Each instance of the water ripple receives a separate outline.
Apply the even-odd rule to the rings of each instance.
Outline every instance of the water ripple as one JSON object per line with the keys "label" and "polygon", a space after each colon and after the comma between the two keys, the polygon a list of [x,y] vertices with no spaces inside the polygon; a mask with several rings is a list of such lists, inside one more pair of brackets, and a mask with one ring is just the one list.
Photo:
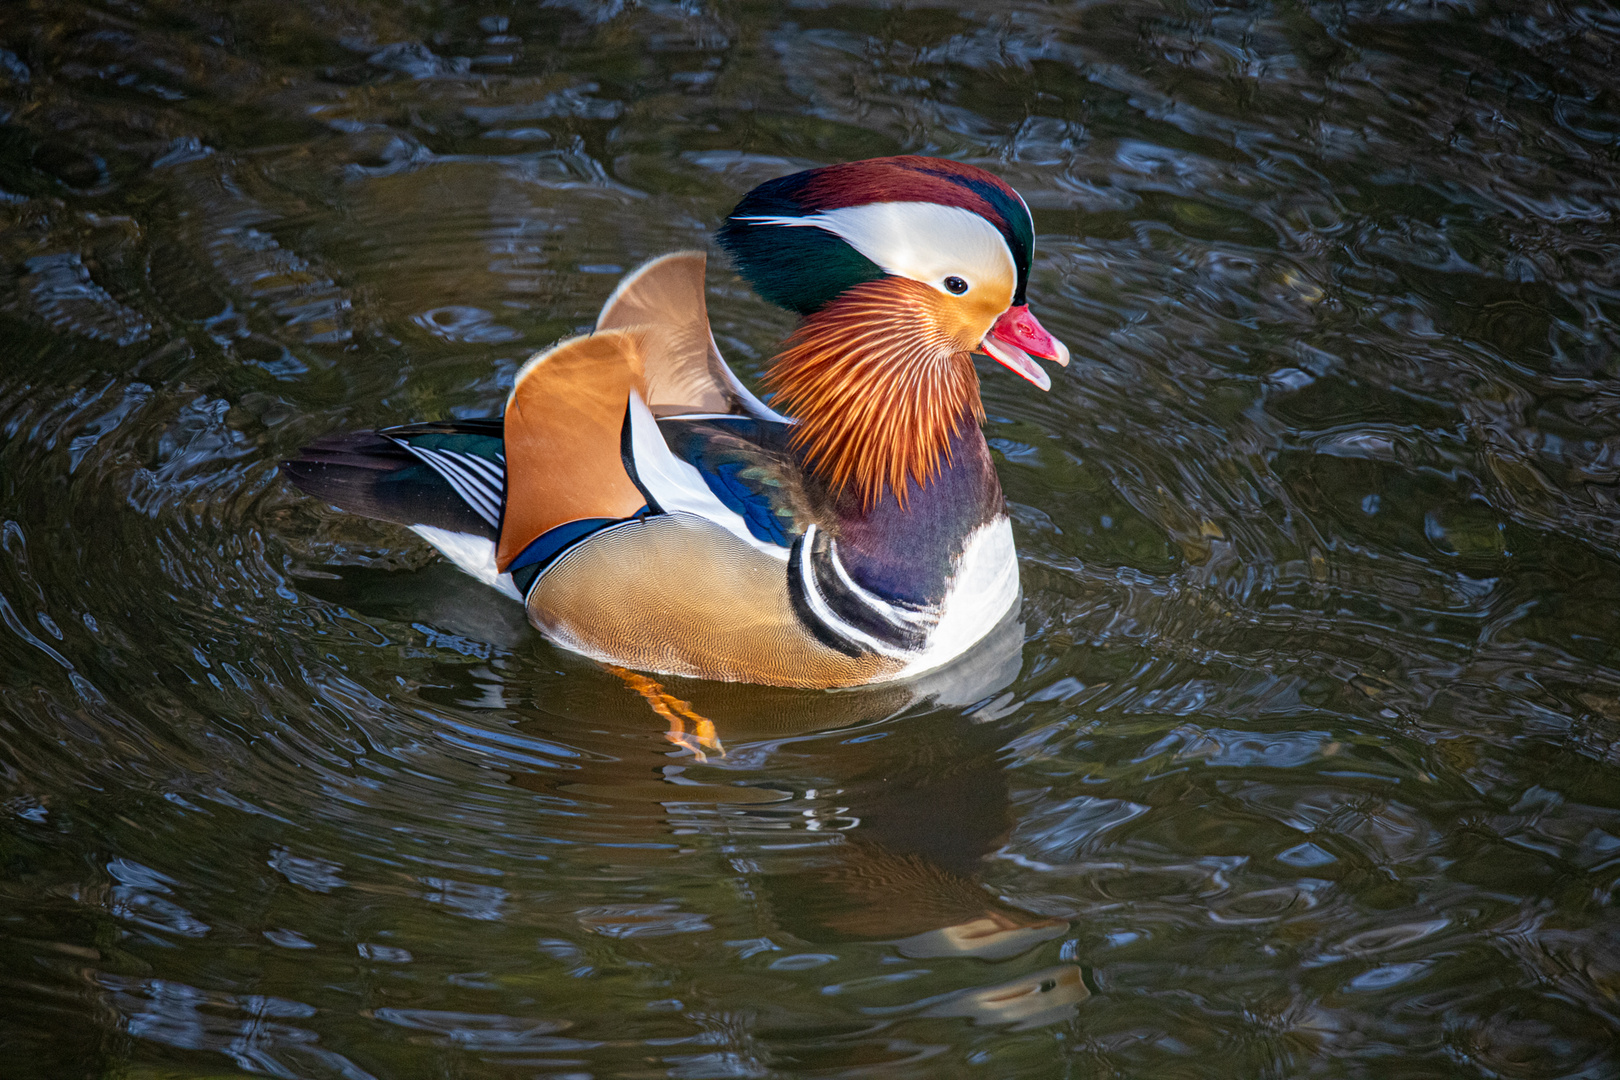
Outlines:
{"label": "water ripple", "polygon": [[[788,12],[569,2],[480,16],[438,5],[146,5],[73,3],[0,11],[0,318],[8,332],[0,377],[0,904],[0,1021],[19,1068],[39,1076],[231,1069],[267,1075],[999,1075],[1612,1075],[1620,745],[1620,465],[1613,13],[1591,7],[1329,5],[796,5]],[[988,424],[1023,557],[1024,611],[976,671],[924,685],[823,695],[671,682],[720,729],[728,753],[697,761],[620,680],[537,639],[517,609],[468,585],[401,529],[335,512],[288,489],[275,463],[333,429],[496,412],[529,352],[589,326],[622,269],[669,250],[704,246],[713,225],[751,185],[823,161],[902,152],[940,153],[993,167],[1025,194],[1040,230],[1030,300],[1076,357],[1046,396],[983,368]],[[756,377],[791,324],[714,259],[709,284],[716,338],[744,377]]]}

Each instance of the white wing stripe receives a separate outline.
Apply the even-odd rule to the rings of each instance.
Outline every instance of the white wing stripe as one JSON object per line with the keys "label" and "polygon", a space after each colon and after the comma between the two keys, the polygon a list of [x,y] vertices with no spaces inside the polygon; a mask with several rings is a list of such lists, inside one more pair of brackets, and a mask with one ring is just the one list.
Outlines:
{"label": "white wing stripe", "polygon": [[479,456],[463,452],[443,450],[439,452],[449,456],[463,465],[481,474],[497,488],[503,485],[504,478],[502,473],[493,463]]}
{"label": "white wing stripe", "polygon": [[499,526],[501,493],[498,488],[492,491],[488,483],[482,476],[471,473],[456,461],[449,453],[413,446],[402,440],[396,440],[414,455],[434,469],[468,505],[492,526]]}
{"label": "white wing stripe", "polygon": [[478,477],[470,473],[446,453],[438,451],[428,451],[445,476],[457,489],[459,494],[477,509],[491,524],[495,524],[498,517],[498,503],[495,496],[491,493]]}

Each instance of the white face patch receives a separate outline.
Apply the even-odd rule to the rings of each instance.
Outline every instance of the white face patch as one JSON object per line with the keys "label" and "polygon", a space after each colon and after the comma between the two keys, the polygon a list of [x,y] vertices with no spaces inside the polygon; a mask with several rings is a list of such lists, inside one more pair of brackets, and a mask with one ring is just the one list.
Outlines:
{"label": "white face patch", "polygon": [[[841,208],[803,217],[753,216],[737,220],[795,227],[817,227],[837,235],[887,273],[923,282],[948,295],[973,297],[980,288],[995,286],[1010,292],[1016,280],[1016,268],[1005,240],[994,226],[972,211],[928,202],[884,202]],[[959,277],[969,288],[952,292],[944,283],[948,277]]]}

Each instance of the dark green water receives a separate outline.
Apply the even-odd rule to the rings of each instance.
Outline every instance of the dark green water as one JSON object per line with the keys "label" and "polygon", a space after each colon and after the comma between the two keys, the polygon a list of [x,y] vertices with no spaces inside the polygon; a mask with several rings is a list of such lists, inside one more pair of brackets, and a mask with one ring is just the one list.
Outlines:
{"label": "dark green water", "polygon": [[[0,16],[0,1074],[32,1078],[373,1077],[1606,1077],[1620,1075],[1620,228],[1620,14],[1596,5],[1481,3],[685,4],[9,0]],[[1045,396],[994,366],[983,369],[989,427],[1023,556],[1023,622],[959,677],[916,689],[817,694],[669,682],[718,724],[729,753],[702,763],[662,738],[662,721],[617,678],[540,640],[513,605],[456,573],[407,533],[319,506],[277,477],[276,462],[334,429],[495,412],[525,355],[589,324],[620,273],[649,256],[698,244],[751,184],[800,166],[901,151],[946,154],[993,167],[1026,195],[1038,223],[1033,308],[1077,357]],[[715,263],[710,304],[721,348],[748,378],[791,324]]]}

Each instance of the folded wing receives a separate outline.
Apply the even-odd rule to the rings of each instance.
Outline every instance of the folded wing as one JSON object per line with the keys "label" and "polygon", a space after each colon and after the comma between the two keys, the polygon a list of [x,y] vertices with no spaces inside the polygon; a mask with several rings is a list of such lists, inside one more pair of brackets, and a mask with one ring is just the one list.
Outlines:
{"label": "folded wing", "polygon": [[641,510],[684,510],[713,518],[751,542],[754,536],[742,516],[733,511],[694,467],[674,455],[658,431],[657,418],[687,415],[732,415],[773,423],[786,422],[745,388],[720,357],[708,325],[704,286],[705,254],[680,251],[654,260],[627,276],[606,303],[593,334],[563,342],[530,361],[518,375],[504,415],[508,487],[496,561],[504,570],[546,532],[571,523],[629,518]]}

